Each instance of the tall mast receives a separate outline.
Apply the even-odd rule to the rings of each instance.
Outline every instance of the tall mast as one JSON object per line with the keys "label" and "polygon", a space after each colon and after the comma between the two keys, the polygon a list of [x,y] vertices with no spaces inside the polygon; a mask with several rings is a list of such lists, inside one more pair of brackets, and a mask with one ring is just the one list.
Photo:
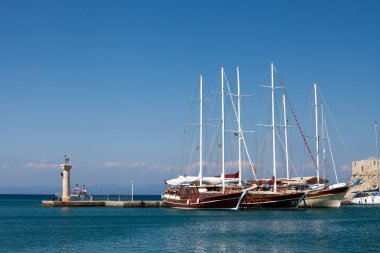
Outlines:
{"label": "tall mast", "polygon": [[319,163],[319,137],[318,120],[318,109],[317,92],[317,85],[318,84],[314,83],[314,93],[315,105],[314,103],[315,109],[315,130],[316,136],[315,134],[316,142],[316,154],[317,172],[317,181],[319,184],[320,179],[320,175],[319,168],[320,168]]}
{"label": "tall mast", "polygon": [[199,128],[199,159],[200,165],[199,163],[199,168],[200,186],[202,186],[203,182],[202,183],[203,177],[203,162],[202,153],[203,139],[202,141],[203,135],[203,78],[201,74],[200,79],[200,106],[199,111],[200,109],[200,114],[199,123],[200,121]]}
{"label": "tall mast", "polygon": [[286,161],[286,171],[287,179],[289,179],[289,162],[288,145],[288,130],[287,121],[286,104],[285,91],[284,91],[282,96],[283,100],[283,104],[284,120],[284,125],[285,139],[285,143]]}
{"label": "tall mast", "polygon": [[221,71],[221,101],[222,105],[221,110],[222,110],[221,114],[222,114],[221,120],[222,128],[222,168],[222,176],[221,174],[222,180],[222,185],[223,191],[224,193],[225,185],[225,142],[225,132],[224,107],[224,70],[222,66]]}
{"label": "tall mast", "polygon": [[241,185],[242,181],[242,174],[241,155],[241,143],[242,139],[241,132],[241,103],[240,84],[240,76],[239,67],[237,67],[237,79],[238,105],[238,133],[239,137],[238,146],[238,153],[239,159],[238,169],[239,177],[239,185]]}
{"label": "tall mast", "polygon": [[375,130],[376,146],[376,158],[379,159],[379,149],[378,136],[378,132],[379,134],[378,129],[378,125],[376,121],[375,123]]}
{"label": "tall mast", "polygon": [[321,131],[322,149],[322,165],[324,176],[325,179],[326,177],[326,159],[327,159],[326,155],[325,144],[325,130],[324,132],[325,126],[324,128],[325,124],[324,111],[323,103],[321,103]]}
{"label": "tall mast", "polygon": [[379,130],[377,122],[375,122],[375,134],[376,140],[375,138],[376,142],[376,156],[377,162],[376,160],[378,171],[378,192],[380,192],[380,177],[379,160],[379,145],[378,140],[379,134]]}
{"label": "tall mast", "polygon": [[277,182],[276,169],[276,142],[275,115],[275,105],[274,101],[275,97],[274,76],[274,65],[275,64],[271,63],[271,83],[272,107],[271,105],[272,113],[272,143],[273,151],[272,149],[273,157],[273,166],[274,186],[274,191],[277,192],[277,185],[276,180]]}

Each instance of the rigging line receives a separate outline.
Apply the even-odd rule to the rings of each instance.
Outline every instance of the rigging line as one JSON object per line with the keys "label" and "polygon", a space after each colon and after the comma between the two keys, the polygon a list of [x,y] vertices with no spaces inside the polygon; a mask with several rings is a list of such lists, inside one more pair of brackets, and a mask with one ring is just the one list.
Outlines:
{"label": "rigging line", "polygon": [[[190,143],[192,143],[192,146],[190,154],[190,159],[188,167],[188,171],[187,174],[190,175],[192,170],[193,170],[194,164],[194,158],[196,151],[196,149],[198,142],[196,138],[196,134],[197,130],[192,126],[189,126],[190,129],[192,129],[192,131],[190,131],[189,142]],[[199,118],[199,111],[194,109],[194,112],[192,116],[197,118],[198,121]],[[197,107],[198,103],[198,101],[193,100],[193,108]],[[191,121],[196,122],[198,122],[194,120],[193,120]]]}
{"label": "rigging line", "polygon": [[176,164],[177,166],[179,162],[180,152],[182,149],[184,145],[183,145],[185,133],[186,131],[186,126],[185,129],[184,128],[180,143],[179,148],[177,151],[176,158],[175,158],[173,166],[171,170],[171,174],[174,176]]}
{"label": "rigging line", "polygon": [[[285,147],[282,141],[281,140],[280,136],[277,130],[276,129],[276,134],[278,137],[279,142],[281,145],[283,149],[284,152],[285,148]],[[295,173],[295,168],[290,158],[287,160],[291,163],[290,164],[292,167]],[[297,176],[297,173],[296,174]]]}
{"label": "rigging line", "polygon": [[[289,147],[288,147],[290,152],[289,152],[291,157],[289,158],[291,162],[292,161],[295,160],[293,153],[294,148],[293,147],[293,142],[291,142]],[[298,178],[298,173],[295,167],[292,162],[291,163],[293,171]],[[292,137],[292,132],[294,131],[289,131],[290,139],[294,139]]]}
{"label": "rigging line", "polygon": [[378,126],[377,121],[374,122],[375,126],[375,139],[376,153],[376,157],[378,161],[379,158],[379,146],[378,139],[380,136],[380,134]]}
{"label": "rigging line", "polygon": [[[186,161],[188,159],[190,160],[185,163],[188,164],[184,167],[187,167],[187,175],[190,175],[193,169],[194,154],[197,153],[194,151],[197,144],[197,141],[195,140],[196,132],[197,132],[194,127],[193,125],[189,125],[188,128],[189,129],[188,140],[187,140],[190,145],[191,143],[191,148],[187,154],[189,154],[190,155],[186,157]],[[194,109],[198,103],[194,100],[193,101],[192,105],[193,111],[192,118],[190,119],[192,123],[193,122],[197,122],[194,118],[195,116],[198,120],[199,113],[198,110],[196,110]]]}
{"label": "rigging line", "polygon": [[[218,124],[218,127],[217,125],[216,130],[214,134],[213,135],[212,142],[211,140],[209,151],[207,153],[206,157],[207,159],[211,159],[212,156],[215,150],[215,144],[217,141],[218,134],[216,133],[218,133],[220,128],[220,124]],[[216,149],[217,154],[218,153],[218,149]]]}
{"label": "rigging line", "polygon": [[196,150],[195,146],[196,144],[196,142],[194,142],[194,134],[195,135],[193,132],[192,138],[189,140],[193,140],[192,142],[193,142],[190,160],[188,168],[188,173],[187,173],[189,176],[193,166],[193,161],[194,153],[197,153],[193,150]]}
{"label": "rigging line", "polygon": [[[237,160],[233,159],[237,157],[236,153],[234,152],[235,148],[230,148],[229,150],[229,154],[231,163],[231,167],[233,167],[235,169],[237,166]],[[235,147],[237,146],[236,137],[233,132],[230,137],[229,135],[229,140],[228,142],[230,143],[231,147]],[[227,167],[226,169],[228,169]],[[230,167],[229,169],[231,169]]]}
{"label": "rigging line", "polygon": [[[286,174],[285,169],[285,160],[284,149],[281,149],[280,145],[276,145],[277,153],[280,154],[276,157],[278,157],[277,164],[277,172],[279,172]],[[277,130],[276,128],[275,133],[278,138],[276,139],[278,143],[282,144],[281,143],[281,138]],[[279,176],[280,173],[278,173]],[[281,167],[281,171],[280,169]]]}
{"label": "rigging line", "polygon": [[[176,168],[174,167],[179,166],[179,160],[182,150],[182,154],[184,152],[185,142],[186,142],[186,138],[185,138],[188,131],[188,128],[185,124],[185,127],[182,133],[181,139],[180,140],[179,147],[177,151],[176,158],[175,158],[173,166],[171,170],[172,176],[173,174],[174,176]],[[191,101],[190,105],[190,109],[187,113],[187,119],[191,119],[193,114],[194,101]],[[193,93],[196,93],[196,87],[193,88]],[[183,164],[183,160],[182,163],[181,168]],[[183,159],[183,154],[182,157]]]}
{"label": "rigging line", "polygon": [[[265,142],[265,149],[266,151],[264,155],[262,156],[263,158],[262,162],[263,174],[264,175],[268,176],[268,172],[272,177],[271,167],[273,167],[269,165],[273,162],[271,155],[270,155],[272,151],[271,147],[272,141],[272,132],[268,127],[266,131]],[[268,165],[265,165],[266,164]]]}
{"label": "rigging line", "polygon": [[296,122],[296,124],[304,141],[304,143],[312,160],[314,164],[316,169],[319,171],[319,169],[316,162],[314,157],[309,146],[305,136],[303,132],[296,116],[291,103],[285,89],[285,86],[281,80],[277,71],[274,72],[276,72],[276,76],[280,84],[283,88],[283,92],[285,96],[287,103],[291,111],[292,115]]}
{"label": "rigging line", "polygon": [[331,143],[330,142],[329,133],[327,128],[326,121],[324,121],[324,126],[326,131],[326,135],[328,142],[330,152],[333,165],[334,172],[335,174],[336,182],[339,183],[339,182],[336,170],[335,162],[334,157],[332,151]]}
{"label": "rigging line", "polygon": [[[263,140],[259,150],[258,149],[257,160],[257,165],[263,167],[264,162],[268,159],[267,158],[265,155],[269,154],[269,152],[265,152],[268,148],[269,147],[268,142],[269,144],[270,133],[266,128]],[[262,170],[258,172],[262,172],[264,170]]]}
{"label": "rigging line", "polygon": [[379,128],[377,122],[377,121],[374,122],[375,126],[375,137],[376,151],[376,155],[377,171],[378,182],[377,183],[378,192],[380,192],[380,176],[379,159],[379,144],[378,139],[380,136]]}
{"label": "rigging line", "polygon": [[185,137],[187,133],[187,126],[185,126],[184,130],[183,130],[181,139],[179,145],[179,147],[177,151],[176,157],[174,161],[173,168],[171,169],[171,173],[174,177],[175,173],[175,172],[179,173],[178,168],[176,169],[177,166],[181,166],[182,167],[183,162],[180,163],[180,157],[184,158],[183,157],[183,154],[181,157],[181,153],[183,153],[183,150],[185,146],[186,139]]}
{"label": "rigging line", "polygon": [[[207,150],[205,158],[205,161],[209,161],[211,166],[213,156],[215,151],[214,144],[216,143],[217,139],[217,134],[219,130],[221,124],[217,124],[215,128],[209,129],[209,127],[206,127],[209,136],[207,139],[207,145],[204,150]],[[216,98],[215,100],[216,95],[212,91],[210,100],[211,106],[207,107],[206,106],[206,111],[205,118],[206,118],[210,119],[212,115],[216,114]],[[213,91],[216,90],[216,89],[218,81],[217,79],[214,83],[214,87],[212,89]]]}
{"label": "rigging line", "polygon": [[293,117],[295,120],[297,126],[303,139],[305,145],[312,160],[314,164],[316,169],[319,171],[319,169],[312,153],[310,148],[308,144],[305,136],[302,130],[297,118],[296,117],[295,113],[288,97],[286,93],[285,88],[283,91],[288,105],[292,113]]}
{"label": "rigging line", "polygon": [[[254,175],[254,176],[256,180],[256,174],[254,170],[253,165],[251,161],[251,159],[249,155],[247,146],[242,129],[240,124],[239,135],[239,139],[241,134],[241,136],[246,153],[248,159],[250,164],[250,167]],[[233,101],[232,96],[230,96],[231,101],[234,113],[236,118],[238,118],[236,109]],[[226,82],[229,94],[231,94],[231,92],[228,80],[225,73],[224,74],[226,78]]]}
{"label": "rigging line", "polygon": [[338,136],[344,147],[346,154],[351,161],[353,160],[352,157],[348,151],[347,146],[344,141],[343,137],[342,137],[334,119],[332,116],[331,112],[326,102],[325,101],[324,97],[322,93],[318,87],[317,88],[318,90],[321,97],[322,97],[322,101],[323,101],[329,115],[331,119],[335,129],[338,134]]}
{"label": "rigging line", "polygon": [[253,140],[255,144],[254,147],[253,153],[255,154],[256,158],[255,162],[254,160],[255,164],[255,167],[257,167],[257,162],[258,146],[258,142],[257,133],[257,129],[255,133],[254,132]]}
{"label": "rigging line", "polygon": [[[315,139],[311,139],[311,141],[309,136],[312,136],[316,134],[314,133],[313,132],[312,121],[314,120],[313,115],[314,111],[312,106],[307,106],[306,123],[305,123],[307,134],[309,141],[313,142],[315,141]],[[305,175],[305,171],[307,168],[307,160],[308,154],[306,146],[304,149],[304,156],[303,158],[304,160],[303,175]],[[307,100],[307,104],[309,105],[313,104],[312,99],[314,99],[314,96],[311,96],[308,92],[309,96]],[[312,143],[314,144],[316,143]]]}

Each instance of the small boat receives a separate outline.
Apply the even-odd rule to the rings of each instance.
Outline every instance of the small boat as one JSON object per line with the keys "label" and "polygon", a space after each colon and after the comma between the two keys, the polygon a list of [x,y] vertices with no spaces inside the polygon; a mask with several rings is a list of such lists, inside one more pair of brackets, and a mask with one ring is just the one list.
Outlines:
{"label": "small boat", "polygon": [[[93,200],[93,196],[90,195],[85,188],[86,185],[84,183],[80,188],[78,184],[76,184],[76,185],[71,191],[70,197],[70,201],[91,201]],[[62,201],[62,193],[55,193],[54,197],[52,197],[52,200],[57,201]]]}
{"label": "small boat", "polygon": [[362,205],[380,205],[380,196],[379,192],[365,193],[367,192],[359,192],[355,194],[351,201],[351,204]]}
{"label": "small boat", "polygon": [[379,146],[378,137],[380,136],[379,127],[376,121],[375,124],[375,134],[377,159],[378,175],[377,174],[378,180],[378,188],[374,190],[370,190],[365,192],[357,192],[353,197],[351,201],[351,204],[365,205],[379,205],[380,203],[380,178],[379,157]]}
{"label": "small boat", "polygon": [[76,185],[72,190],[71,194],[70,195],[70,200],[75,201],[87,201],[92,200],[92,196],[89,194],[85,188],[86,185],[84,183],[80,188],[77,183]]}

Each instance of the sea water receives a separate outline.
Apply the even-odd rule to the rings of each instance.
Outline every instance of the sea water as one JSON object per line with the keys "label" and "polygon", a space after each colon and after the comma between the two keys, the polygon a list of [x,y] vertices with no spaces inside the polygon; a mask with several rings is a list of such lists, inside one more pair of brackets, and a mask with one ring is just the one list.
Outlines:
{"label": "sea water", "polygon": [[[242,211],[198,210],[181,210],[161,208],[112,208],[98,207],[54,208],[41,206],[41,200],[49,200],[51,196],[35,195],[0,195],[0,252],[380,252],[380,207],[368,206],[344,206],[339,209],[256,210]],[[140,196],[140,200],[159,199],[159,196]]]}

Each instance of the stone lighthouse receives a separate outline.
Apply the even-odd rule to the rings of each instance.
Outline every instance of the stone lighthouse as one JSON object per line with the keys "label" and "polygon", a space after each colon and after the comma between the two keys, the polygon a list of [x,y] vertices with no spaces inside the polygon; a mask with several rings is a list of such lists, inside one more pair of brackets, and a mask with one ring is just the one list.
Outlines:
{"label": "stone lighthouse", "polygon": [[72,167],[72,166],[69,162],[69,158],[66,154],[65,156],[65,163],[61,165],[60,166],[62,170],[62,174],[61,172],[62,178],[62,201],[70,201],[70,171]]}

